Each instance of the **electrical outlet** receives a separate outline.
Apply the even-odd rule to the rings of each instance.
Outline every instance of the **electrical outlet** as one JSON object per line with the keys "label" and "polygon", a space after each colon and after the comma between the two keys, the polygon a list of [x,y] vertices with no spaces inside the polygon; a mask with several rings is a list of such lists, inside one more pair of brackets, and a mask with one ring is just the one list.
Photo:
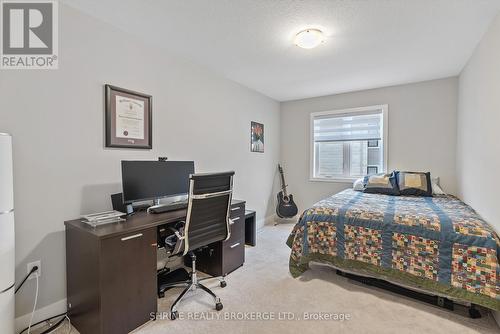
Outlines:
{"label": "electrical outlet", "polygon": [[36,261],[32,262],[31,262],[27,264],[27,274],[31,272],[32,268],[36,266],[38,267],[38,270],[31,274],[28,279],[32,279],[36,278],[36,276],[40,277],[42,272],[41,269],[41,260]]}

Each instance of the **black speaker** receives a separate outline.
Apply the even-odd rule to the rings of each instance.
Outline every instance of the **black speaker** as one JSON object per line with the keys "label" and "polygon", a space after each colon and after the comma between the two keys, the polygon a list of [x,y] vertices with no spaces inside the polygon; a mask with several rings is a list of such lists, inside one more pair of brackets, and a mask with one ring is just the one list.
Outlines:
{"label": "black speaker", "polygon": [[113,210],[114,210],[122,212],[129,214],[133,212],[133,208],[132,205],[127,205],[123,203],[123,197],[122,193],[118,193],[116,194],[112,194],[111,197],[112,204]]}

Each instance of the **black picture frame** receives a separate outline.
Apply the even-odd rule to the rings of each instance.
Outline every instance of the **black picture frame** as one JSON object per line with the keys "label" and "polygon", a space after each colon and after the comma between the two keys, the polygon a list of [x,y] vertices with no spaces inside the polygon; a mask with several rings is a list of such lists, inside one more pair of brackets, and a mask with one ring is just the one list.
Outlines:
{"label": "black picture frame", "polygon": [[[150,95],[123,88],[107,84],[105,86],[105,147],[114,148],[150,149],[152,149],[152,96]],[[120,138],[116,136],[116,120],[117,118],[116,101],[115,97],[118,96],[142,101],[144,104],[144,129],[143,127],[144,138]]]}
{"label": "black picture frame", "polygon": [[251,122],[250,143],[250,148],[251,152],[264,153],[264,124],[252,121]]}

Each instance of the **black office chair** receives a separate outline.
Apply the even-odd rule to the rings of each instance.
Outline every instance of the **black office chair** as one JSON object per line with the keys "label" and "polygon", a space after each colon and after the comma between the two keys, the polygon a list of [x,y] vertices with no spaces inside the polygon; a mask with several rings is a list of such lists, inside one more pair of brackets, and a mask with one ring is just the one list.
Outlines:
{"label": "black office chair", "polygon": [[[198,279],[196,269],[196,256],[193,251],[218,241],[227,240],[230,236],[230,208],[232,196],[232,181],[234,172],[223,172],[225,173],[195,174],[190,176],[190,182],[187,215],[185,225],[174,231],[174,235],[166,238],[165,246],[171,257],[189,255],[192,261],[192,269],[189,279],[165,284],[159,283],[159,295],[163,294],[168,288],[186,286],[186,287],[171,306],[171,319],[174,320],[178,317],[177,306],[188,291],[199,288],[211,295],[214,299],[216,311],[222,310],[223,306],[219,298],[208,288],[199,282],[212,277]],[[221,281],[221,287],[227,286],[222,276]]]}

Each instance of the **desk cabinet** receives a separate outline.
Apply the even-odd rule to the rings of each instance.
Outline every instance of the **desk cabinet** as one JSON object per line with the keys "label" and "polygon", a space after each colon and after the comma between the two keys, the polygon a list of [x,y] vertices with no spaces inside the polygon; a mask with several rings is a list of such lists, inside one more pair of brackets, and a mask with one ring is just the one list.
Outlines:
{"label": "desk cabinet", "polygon": [[256,212],[252,210],[246,210],[245,215],[245,242],[247,245],[256,246]]}
{"label": "desk cabinet", "polygon": [[[107,320],[103,324],[103,333],[126,333],[136,328],[151,319],[151,312],[157,311],[156,290],[157,283],[156,276],[156,268],[157,236],[155,227],[141,232],[105,239],[101,243],[101,261],[100,265],[101,293],[101,315]],[[121,312],[116,312],[117,308]]]}
{"label": "desk cabinet", "polygon": [[67,258],[67,265],[68,311],[73,325],[83,334],[89,333],[94,334],[102,333],[108,334],[129,332],[150,320],[150,314],[157,312],[156,287],[156,228],[150,228],[136,232],[123,234],[106,238],[99,238],[78,228],[67,227],[66,232]]}
{"label": "desk cabinet", "polygon": [[[196,252],[197,260],[197,269],[212,276],[223,276],[228,274],[243,265],[245,257],[245,201],[233,201],[231,207],[231,219],[233,223],[231,226],[231,235],[228,240],[214,243]],[[186,265],[190,265],[188,262]]]}

